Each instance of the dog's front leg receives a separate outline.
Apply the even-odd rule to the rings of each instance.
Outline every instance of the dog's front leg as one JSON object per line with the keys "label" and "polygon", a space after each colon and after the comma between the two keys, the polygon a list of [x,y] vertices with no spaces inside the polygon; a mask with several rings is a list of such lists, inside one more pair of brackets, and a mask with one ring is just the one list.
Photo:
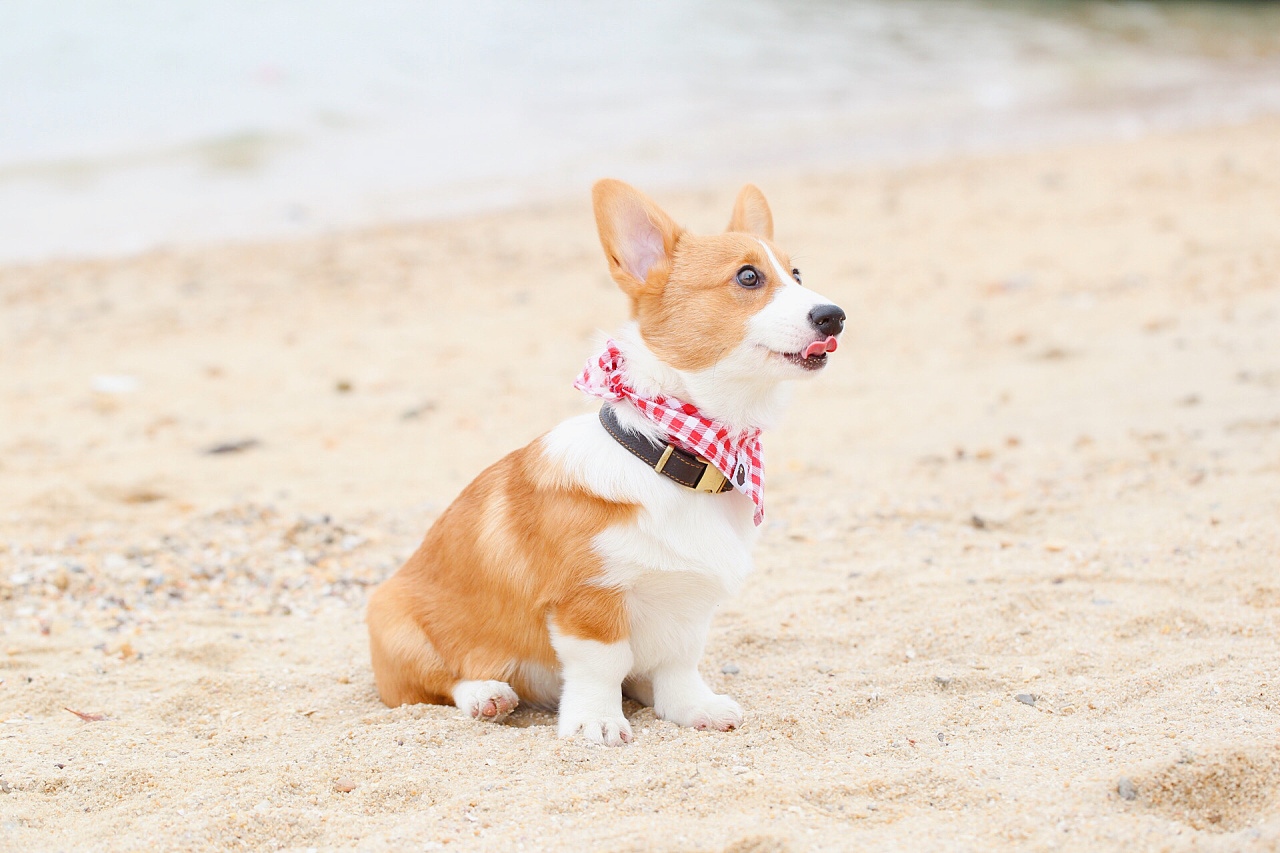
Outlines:
{"label": "dog's front leg", "polygon": [[580,732],[589,740],[614,747],[632,741],[632,730],[622,710],[622,682],[631,669],[633,660],[631,645],[627,639],[609,643],[571,636],[562,632],[553,626],[550,632],[552,644],[560,663],[563,681],[560,699],[558,733],[560,737],[571,737]]}
{"label": "dog's front leg", "polygon": [[738,703],[728,696],[714,693],[700,675],[697,666],[701,647],[687,659],[669,662],[651,673],[655,713],[663,719],[700,730],[711,729],[725,732],[742,726],[743,712]]}

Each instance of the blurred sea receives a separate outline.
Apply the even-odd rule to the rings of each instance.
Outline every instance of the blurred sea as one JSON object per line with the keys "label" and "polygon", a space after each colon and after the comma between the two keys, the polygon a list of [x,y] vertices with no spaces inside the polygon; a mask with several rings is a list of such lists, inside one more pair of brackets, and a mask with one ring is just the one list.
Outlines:
{"label": "blurred sea", "polygon": [[583,193],[597,176],[618,175],[650,190],[744,180],[821,169],[1139,133],[1280,112],[1280,5],[1268,3],[936,0],[650,0],[646,3],[386,0],[221,0],[214,4],[166,0],[8,0],[0,5],[0,261],[125,252],[161,245],[291,235],[348,226],[433,217]]}

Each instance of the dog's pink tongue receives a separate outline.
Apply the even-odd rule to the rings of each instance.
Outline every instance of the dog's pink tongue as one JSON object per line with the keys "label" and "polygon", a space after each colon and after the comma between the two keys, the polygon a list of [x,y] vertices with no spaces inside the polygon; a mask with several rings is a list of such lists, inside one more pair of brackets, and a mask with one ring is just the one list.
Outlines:
{"label": "dog's pink tongue", "polygon": [[836,351],[838,344],[835,336],[830,336],[824,341],[816,341],[810,344],[803,353],[803,358],[808,358],[814,355]]}

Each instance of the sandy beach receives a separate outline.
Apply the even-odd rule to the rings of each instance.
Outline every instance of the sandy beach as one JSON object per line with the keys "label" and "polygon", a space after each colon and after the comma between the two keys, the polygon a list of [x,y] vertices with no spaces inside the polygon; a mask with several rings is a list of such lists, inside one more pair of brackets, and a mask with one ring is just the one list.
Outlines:
{"label": "sandy beach", "polygon": [[[521,708],[506,726],[478,725],[448,706],[383,707],[374,691],[362,614],[368,591],[404,561],[435,517],[481,468],[592,403],[570,387],[599,334],[623,321],[624,302],[607,275],[584,187],[576,204],[271,243],[0,268],[0,845],[10,850],[564,850],[765,852],[823,850],[1280,850],[1280,120],[1265,121],[1118,142],[764,181],[779,233],[811,284],[849,312],[848,332],[825,374],[800,388],[786,425],[766,437],[768,518],[747,588],[716,615],[702,672],[746,708],[745,728],[720,735],[678,728],[629,703],[636,744],[616,750],[556,739],[553,716]],[[664,208],[698,232],[722,228],[739,184],[657,195]]]}

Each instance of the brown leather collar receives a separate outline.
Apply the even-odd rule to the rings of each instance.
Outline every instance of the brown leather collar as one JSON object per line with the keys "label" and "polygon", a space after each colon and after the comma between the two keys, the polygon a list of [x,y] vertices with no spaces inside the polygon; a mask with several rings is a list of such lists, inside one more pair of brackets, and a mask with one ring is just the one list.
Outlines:
{"label": "brown leather collar", "polygon": [[697,491],[711,493],[721,493],[732,489],[732,483],[717,469],[702,457],[690,454],[670,444],[657,444],[644,436],[625,430],[618,422],[612,406],[605,404],[600,411],[599,418],[606,431],[621,445],[656,471],[685,487]]}

